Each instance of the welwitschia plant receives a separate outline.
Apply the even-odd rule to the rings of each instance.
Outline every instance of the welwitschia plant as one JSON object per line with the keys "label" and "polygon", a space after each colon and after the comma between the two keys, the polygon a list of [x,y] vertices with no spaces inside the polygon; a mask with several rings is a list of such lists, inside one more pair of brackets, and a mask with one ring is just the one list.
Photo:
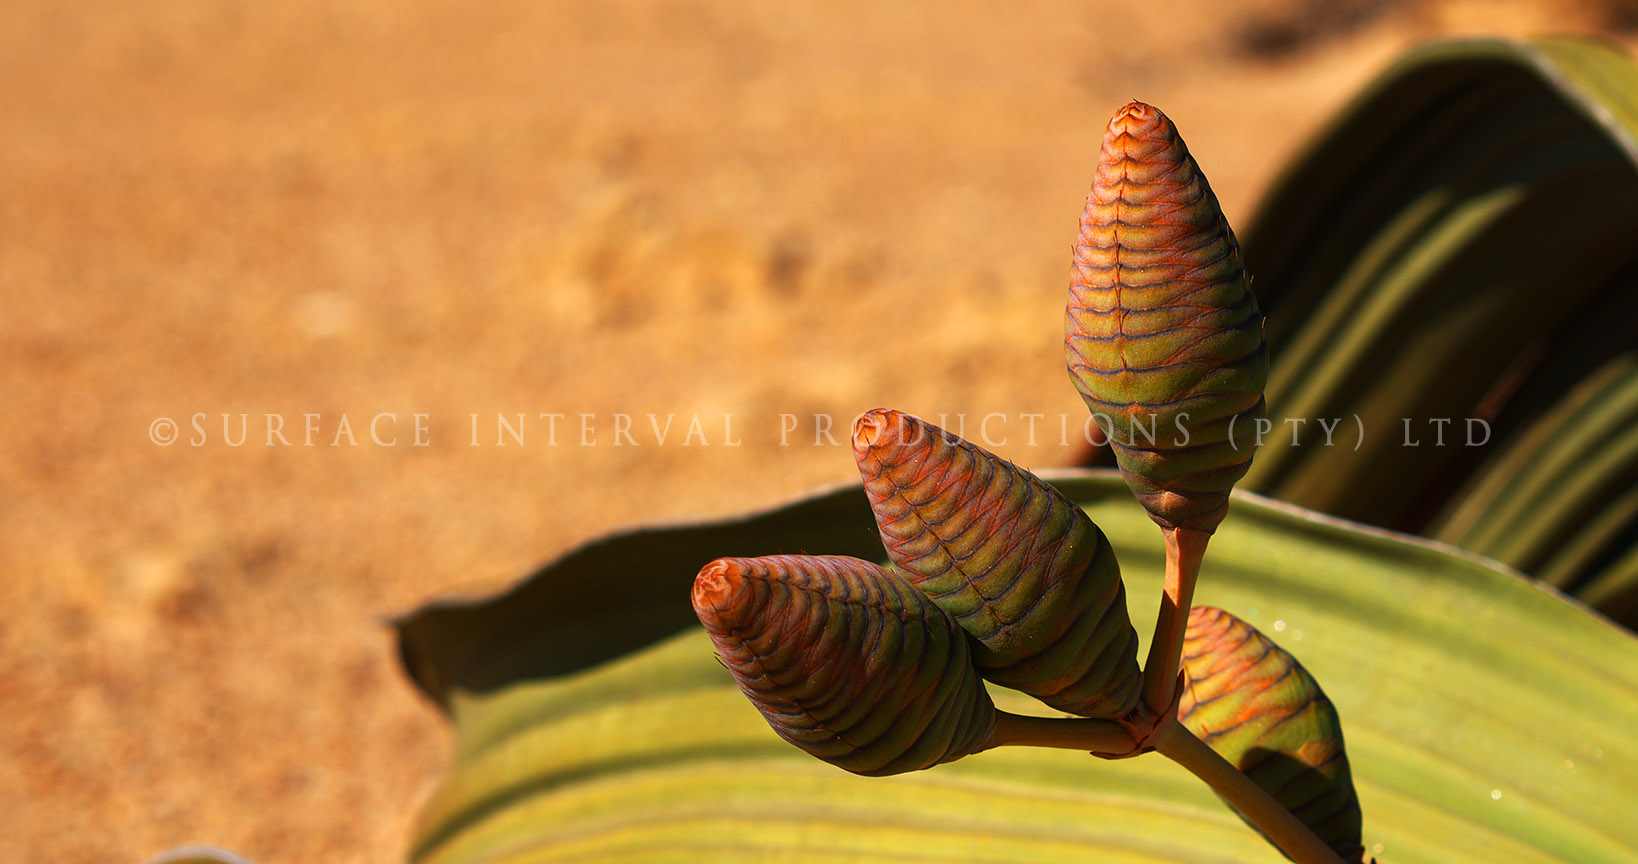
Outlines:
{"label": "welwitschia plant", "polygon": [[[1129,487],[1164,533],[1168,561],[1161,611],[1142,671],[1115,550],[1083,511],[1039,478],[944,430],[898,411],[868,411],[854,427],[853,449],[891,568],[852,558],[789,556],[716,560],[701,570],[693,586],[694,608],[741,688],[781,737],[820,758],[855,773],[877,775],[917,770],[1002,745],[1065,746],[1119,759],[1157,750],[1192,771],[1289,857],[1303,864],[1361,861],[1360,818],[1335,709],[1295,659],[1244,623],[1217,609],[1191,610],[1193,589],[1208,540],[1227,513],[1229,491],[1250,466],[1268,369],[1262,319],[1234,237],[1208,184],[1169,119],[1151,106],[1132,102],[1110,120],[1076,248],[1065,341],[1071,376],[1108,439]],[[995,710],[983,680],[1028,694],[1073,717],[1031,717]]]}

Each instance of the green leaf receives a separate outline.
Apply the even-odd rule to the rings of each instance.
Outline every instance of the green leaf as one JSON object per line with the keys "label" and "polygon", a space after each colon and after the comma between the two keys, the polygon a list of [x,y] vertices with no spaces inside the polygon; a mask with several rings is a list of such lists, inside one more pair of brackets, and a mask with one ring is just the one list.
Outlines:
{"label": "green leaf", "polygon": [[[453,771],[425,808],[411,856],[423,864],[584,861],[985,862],[1279,862],[1282,858],[1184,770],[1155,755],[1112,763],[1066,751],[1003,748],[897,778],[860,778],[813,759],[777,738],[716,659],[705,633],[691,624],[688,590],[697,569],[716,556],[808,551],[881,558],[866,497],[856,486],[732,522],[636,531],[592,543],[548,565],[513,590],[492,599],[430,606],[399,623],[402,651],[414,680],[452,717],[459,742]],[[1638,858],[1638,825],[1629,818],[1638,775],[1638,641],[1585,610],[1491,562],[1436,544],[1393,536],[1239,493],[1203,570],[1196,600],[1234,612],[1299,654],[1342,715],[1364,819],[1365,845],[1387,864],[1422,862],[1626,862]],[[1119,554],[1139,633],[1151,627],[1162,565],[1162,541],[1117,474],[1085,471],[1056,479],[1054,485],[1091,514]],[[996,688],[997,706],[1021,713],[1040,712],[1034,699]]]}
{"label": "green leaf", "polygon": [[[1341,516],[1457,543],[1569,589],[1630,625],[1638,623],[1638,481],[1638,374],[1638,190],[1638,66],[1614,48],[1586,41],[1549,40],[1524,44],[1484,41],[1448,42],[1413,52],[1383,75],[1331,123],[1276,181],[1242,239],[1246,260],[1269,323],[1268,416],[1277,421],[1243,483],[1252,490]],[[1444,446],[1434,446],[1435,418],[1451,418]],[[1317,421],[1342,422],[1330,447]],[[1471,448],[1465,418],[1487,422],[1474,428]],[[1307,421],[1295,433],[1284,418]]]}

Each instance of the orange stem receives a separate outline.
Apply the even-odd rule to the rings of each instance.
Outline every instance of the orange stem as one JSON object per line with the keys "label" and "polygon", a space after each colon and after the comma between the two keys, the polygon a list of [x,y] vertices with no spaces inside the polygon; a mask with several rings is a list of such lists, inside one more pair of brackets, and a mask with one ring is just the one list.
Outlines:
{"label": "orange stem", "polygon": [[1211,535],[1183,528],[1163,529],[1166,545],[1165,589],[1143,673],[1142,697],[1144,703],[1152,712],[1164,712],[1170,707],[1175,696],[1181,653],[1196,581],[1203,557]]}
{"label": "orange stem", "polygon": [[1124,753],[1133,749],[1135,745],[1131,735],[1119,724],[1111,720],[1074,717],[1047,718],[1012,714],[998,709],[995,727],[982,749],[1000,746],[1036,746],[1079,750],[1095,753]]}
{"label": "orange stem", "polygon": [[1347,864],[1342,858],[1273,797],[1175,720],[1164,724],[1154,740],[1157,751],[1181,765],[1209,785],[1240,814],[1297,864]]}

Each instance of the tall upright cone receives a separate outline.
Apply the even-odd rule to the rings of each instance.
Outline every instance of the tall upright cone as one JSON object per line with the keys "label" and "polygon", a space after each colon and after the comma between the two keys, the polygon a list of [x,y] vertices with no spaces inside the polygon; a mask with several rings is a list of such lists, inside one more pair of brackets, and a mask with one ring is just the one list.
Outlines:
{"label": "tall upright cone", "polygon": [[1263,323],[1235,237],[1208,184],[1170,120],[1155,107],[1136,101],[1119,110],[1108,125],[1094,182],[1081,220],[1066,318],[1066,354],[1072,379],[1109,439],[1121,471],[1139,500],[1162,528],[1212,533],[1225,515],[1229,491],[1250,466],[1255,439],[1255,420],[1261,417],[1268,362]]}

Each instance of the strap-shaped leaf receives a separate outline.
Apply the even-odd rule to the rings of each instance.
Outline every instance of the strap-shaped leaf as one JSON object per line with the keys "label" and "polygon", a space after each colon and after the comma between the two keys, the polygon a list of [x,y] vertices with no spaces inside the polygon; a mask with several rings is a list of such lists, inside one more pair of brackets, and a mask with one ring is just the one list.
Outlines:
{"label": "strap-shaped leaf", "polygon": [[1362,854],[1362,817],[1345,750],[1338,713],[1312,676],[1289,654],[1250,625],[1221,609],[1199,605],[1191,611],[1182,660],[1189,682],[1179,705],[1179,718],[1186,727],[1271,794],[1344,858],[1356,862]]}
{"label": "strap-shaped leaf", "polygon": [[1497,560],[1507,561],[1561,589],[1574,592],[1602,611],[1631,623],[1638,608],[1638,578],[1629,572],[1624,590],[1616,591],[1618,550],[1638,551],[1638,436],[1630,432],[1638,422],[1638,350],[1637,346],[1566,391],[1555,407],[1506,443],[1489,466],[1453,499],[1452,513],[1436,521],[1435,536]]}
{"label": "strap-shaped leaf", "polygon": [[1638,439],[1631,435],[1638,380],[1628,372],[1638,360],[1638,108],[1638,65],[1620,48],[1590,40],[1553,39],[1520,43],[1464,40],[1423,46],[1393,65],[1330,122],[1271,185],[1241,235],[1273,349],[1267,412],[1278,423],[1240,485],[1277,498],[1352,519],[1459,544],[1563,588],[1633,628],[1638,622]]}
{"label": "strap-shaped leaf", "polygon": [[722,558],[704,567],[695,579],[692,603],[725,665],[774,730],[787,741],[821,759],[860,775],[887,775],[922,769],[981,750],[995,723],[994,707],[972,664],[966,638],[949,615],[902,578],[877,565],[854,558],[825,556],[775,556],[760,558]]}
{"label": "strap-shaped leaf", "polygon": [[1129,619],[1118,563],[1102,533],[1078,507],[1037,477],[936,426],[897,411],[878,409],[861,417],[854,432],[854,451],[889,558],[977,640],[975,656],[983,676],[992,681],[1030,694],[1063,711],[1093,717],[1115,716],[1131,709],[1138,695],[1137,638]]}
{"label": "strap-shaped leaf", "polygon": [[1153,519],[1164,528],[1184,528],[1211,534],[1226,513],[1228,492],[1250,465],[1268,369],[1262,317],[1252,292],[1236,240],[1208,184],[1171,121],[1154,107],[1135,101],[1118,111],[1108,125],[1094,182],[1081,221],[1066,317],[1066,353],[1071,377],[1108,438],[1121,471]]}

